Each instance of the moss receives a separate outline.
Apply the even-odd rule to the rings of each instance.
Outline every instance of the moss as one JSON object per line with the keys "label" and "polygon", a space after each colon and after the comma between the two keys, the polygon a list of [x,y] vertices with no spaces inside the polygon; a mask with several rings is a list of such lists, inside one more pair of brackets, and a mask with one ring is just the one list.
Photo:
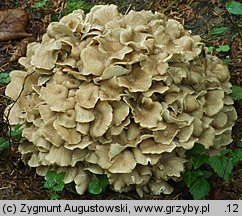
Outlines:
{"label": "moss", "polygon": [[66,5],[65,14],[68,14],[75,10],[80,9],[81,9],[85,12],[89,12],[90,10],[93,6],[93,4],[84,0],[68,0]]}

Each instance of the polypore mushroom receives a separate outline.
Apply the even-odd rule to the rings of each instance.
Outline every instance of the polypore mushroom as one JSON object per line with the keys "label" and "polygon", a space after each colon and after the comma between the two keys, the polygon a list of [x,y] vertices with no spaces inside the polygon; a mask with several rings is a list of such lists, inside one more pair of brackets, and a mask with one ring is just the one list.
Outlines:
{"label": "polypore mushroom", "polygon": [[144,11],[136,12],[131,10],[128,14],[123,15],[119,13],[115,5],[97,5],[86,16],[82,10],[77,10],[58,21],[50,24],[40,43],[36,42],[29,44],[26,56],[18,60],[24,69],[13,71],[10,75],[12,80],[6,89],[6,96],[10,97],[14,102],[8,106],[5,112],[11,127],[20,124],[23,129],[23,140],[19,148],[22,160],[31,167],[35,167],[38,174],[44,176],[50,170],[66,173],[64,183],[75,183],[77,193],[84,194],[94,174],[106,174],[113,190],[120,192],[135,189],[141,197],[145,192],[156,195],[172,193],[173,189],[168,183],[169,180],[180,181],[185,170],[186,151],[192,149],[197,141],[208,150],[210,155],[217,153],[232,141],[231,132],[237,117],[230,94],[231,88],[228,69],[219,59],[208,54],[199,36],[194,36],[183,28],[182,24],[158,12]]}

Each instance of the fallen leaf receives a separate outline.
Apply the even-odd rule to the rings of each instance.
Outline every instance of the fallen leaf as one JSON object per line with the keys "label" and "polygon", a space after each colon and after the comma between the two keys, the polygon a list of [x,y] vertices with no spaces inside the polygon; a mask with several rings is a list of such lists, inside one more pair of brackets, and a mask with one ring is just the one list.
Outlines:
{"label": "fallen leaf", "polygon": [[9,9],[2,11],[0,11],[0,41],[6,41],[18,38],[21,38],[30,36],[32,35],[28,33],[27,34],[26,29],[28,18],[28,14],[22,9],[19,8],[15,9]]}
{"label": "fallen leaf", "polygon": [[15,48],[14,46],[14,51],[10,54],[12,55],[10,59],[10,61],[16,61],[21,57],[26,55],[27,47],[28,44],[35,41],[35,38],[33,37],[28,37],[23,39],[22,39],[20,43],[16,44]]}

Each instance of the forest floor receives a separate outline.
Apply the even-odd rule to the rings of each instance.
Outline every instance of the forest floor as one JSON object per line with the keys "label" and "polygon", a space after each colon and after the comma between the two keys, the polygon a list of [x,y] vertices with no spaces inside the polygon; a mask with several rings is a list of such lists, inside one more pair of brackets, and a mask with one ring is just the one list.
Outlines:
{"label": "forest floor", "polygon": [[[226,52],[218,52],[214,51],[212,54],[218,56],[226,62],[231,73],[231,83],[237,85],[242,86],[242,68],[241,59],[242,55],[241,36],[241,31],[242,23],[237,24],[239,17],[228,13],[225,8],[226,0],[167,0],[145,1],[124,0],[120,1],[103,0],[103,1],[94,0],[92,1],[81,1],[84,10],[88,11],[92,5],[104,3],[113,3],[119,6],[120,11],[124,13],[132,9],[139,10],[146,9],[165,13],[168,17],[173,18],[181,22],[187,30],[191,30],[193,34],[200,35],[206,46],[211,46],[215,48],[225,44],[230,46],[230,50]],[[33,41],[40,41],[48,25],[51,21],[56,20],[65,14],[67,10],[72,10],[65,7],[68,0],[49,0],[46,5],[38,7],[32,7],[38,0],[1,0],[0,7],[1,12],[11,8],[21,8],[25,10],[29,18],[26,32],[32,34],[28,37],[4,41],[0,41],[0,73],[7,72],[21,68],[17,60],[26,53],[26,48],[27,44]],[[0,199],[50,199],[50,194],[43,188],[44,182],[44,178],[37,175],[34,169],[25,166],[21,160],[18,151],[18,142],[14,142],[9,149],[0,152]],[[210,182],[212,189],[209,195],[206,199],[242,199],[242,165],[240,162],[234,169],[230,181],[225,184],[221,179],[215,178]],[[104,194],[94,196],[87,193],[82,196],[73,193],[66,187],[60,195],[60,199],[141,199],[135,192],[124,193],[120,194],[107,189]],[[186,186],[181,182],[173,182],[174,192],[170,195],[163,195],[157,196],[145,195],[142,199],[177,199],[184,200],[192,198]],[[0,83],[0,137],[7,137],[7,130],[8,126],[3,117],[3,111],[10,101],[4,95],[6,85]],[[242,142],[242,109],[241,102],[235,102],[235,107],[238,114],[238,119],[233,129],[233,136],[234,142],[230,145],[231,149],[235,143]],[[225,26],[230,28],[225,34],[213,35],[207,34],[215,27],[222,27]],[[0,31],[3,19],[0,12]]]}

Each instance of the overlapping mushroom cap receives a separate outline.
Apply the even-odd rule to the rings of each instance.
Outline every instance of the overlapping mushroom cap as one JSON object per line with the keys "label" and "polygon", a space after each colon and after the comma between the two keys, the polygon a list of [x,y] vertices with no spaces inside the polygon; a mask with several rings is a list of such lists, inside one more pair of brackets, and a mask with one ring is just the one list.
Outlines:
{"label": "overlapping mushroom cap", "polygon": [[49,169],[66,173],[65,183],[75,182],[77,193],[82,194],[86,191],[89,182],[95,174],[106,174],[113,189],[120,192],[135,188],[141,197],[144,192],[155,194],[172,193],[172,187],[166,182],[170,179],[179,180],[184,170],[185,159],[183,152],[192,148],[197,141],[209,149],[220,149],[231,142],[231,130],[237,117],[230,95],[229,71],[220,60],[207,54],[206,49],[198,36],[191,35],[180,23],[161,14],[148,11],[132,12],[122,16],[115,5],[95,6],[87,15],[78,10],[49,25],[41,43],[33,43],[29,45],[26,57],[21,58],[19,62],[25,67],[24,71],[18,70],[11,73],[11,82],[6,89],[6,95],[17,101],[5,110],[10,110],[9,121],[11,125],[22,124],[24,141],[19,148],[23,161],[31,167],[35,167],[38,174],[45,175]]}

